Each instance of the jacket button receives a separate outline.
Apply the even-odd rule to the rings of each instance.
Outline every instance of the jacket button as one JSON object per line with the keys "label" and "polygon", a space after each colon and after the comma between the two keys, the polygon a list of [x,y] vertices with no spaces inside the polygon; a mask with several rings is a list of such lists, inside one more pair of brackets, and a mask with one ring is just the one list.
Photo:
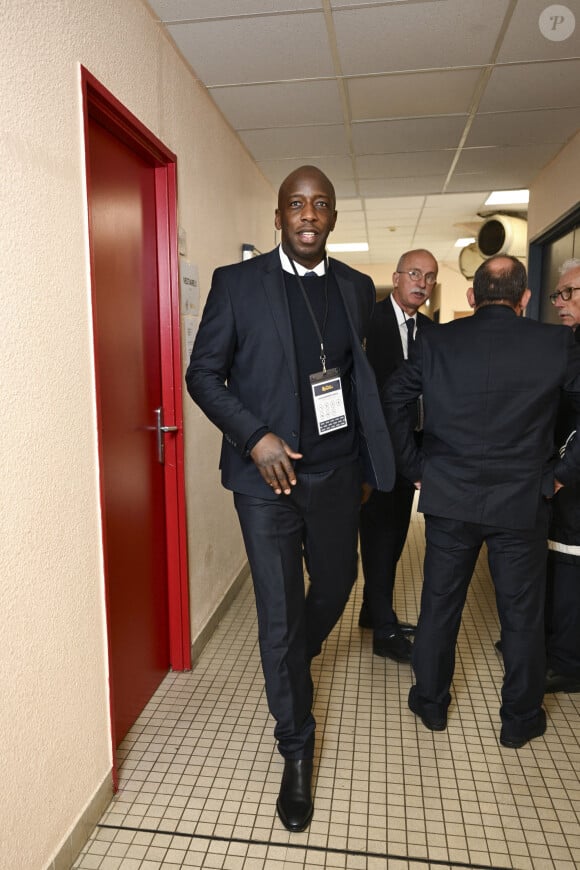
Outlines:
{"label": "jacket button", "polygon": [[291,431],[293,432],[291,433],[292,437],[297,437],[298,435],[299,434],[295,431]]}

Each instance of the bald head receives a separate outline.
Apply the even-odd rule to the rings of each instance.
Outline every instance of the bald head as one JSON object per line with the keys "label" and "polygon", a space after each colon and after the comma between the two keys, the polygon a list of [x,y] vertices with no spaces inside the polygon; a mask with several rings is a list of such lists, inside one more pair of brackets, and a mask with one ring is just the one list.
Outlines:
{"label": "bald head", "polygon": [[281,183],[278,194],[278,210],[281,206],[281,200],[286,200],[287,196],[294,191],[302,189],[305,182],[310,185],[314,183],[330,197],[332,201],[332,207],[334,210],[336,203],[336,197],[334,187],[330,180],[318,167],[311,165],[304,165],[295,170],[286,177]]}
{"label": "bald head", "polygon": [[474,301],[476,306],[501,302],[517,308],[520,304],[527,287],[527,277],[525,267],[516,257],[502,255],[486,259],[475,272],[473,286]]}
{"label": "bald head", "polygon": [[281,184],[278,197],[278,207],[275,213],[275,227],[282,232],[282,247],[289,258],[309,269],[313,269],[324,258],[327,237],[334,228],[336,220],[336,199],[333,185],[324,173],[315,166],[305,165],[293,171]]}

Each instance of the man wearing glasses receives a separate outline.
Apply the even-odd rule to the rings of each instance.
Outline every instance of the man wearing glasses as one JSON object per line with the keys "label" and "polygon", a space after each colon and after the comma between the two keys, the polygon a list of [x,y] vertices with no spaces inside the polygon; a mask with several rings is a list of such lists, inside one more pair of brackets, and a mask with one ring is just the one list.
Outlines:
{"label": "man wearing glasses", "polygon": [[[383,403],[399,467],[420,489],[419,510],[425,514],[426,543],[421,608],[411,659],[416,681],[409,694],[408,705],[430,731],[446,729],[457,637],[470,580],[484,541],[496,594],[505,669],[502,691],[500,744],[516,750],[545,732],[546,716],[542,706],[545,676],[544,609],[550,498],[564,485],[576,485],[580,477],[580,441],[573,441],[561,459],[553,459],[553,435],[561,393],[566,393],[577,415],[580,411],[580,350],[569,330],[521,317],[530,297],[524,265],[514,257],[497,255],[480,264],[467,297],[475,315],[423,331],[408,362],[390,377],[383,391]],[[407,406],[423,394],[425,411],[423,445],[418,451],[410,437]]]}
{"label": "man wearing glasses", "polygon": [[[364,628],[373,628],[373,651],[375,655],[401,662],[410,662],[412,647],[409,636],[416,626],[399,622],[393,607],[393,594],[397,565],[406,541],[415,489],[412,482],[398,474],[395,486],[391,492],[373,491],[361,508],[359,527],[361,559],[364,579],[363,601],[359,617],[359,625]],[[411,250],[402,255],[393,274],[393,290],[389,297],[377,304],[367,336],[367,355],[381,389],[387,378],[408,356],[417,334],[432,325],[432,321],[418,310],[429,298],[437,279],[438,263],[428,250]],[[419,445],[421,434],[417,404],[412,408],[414,437]]]}
{"label": "man wearing glasses", "polygon": [[[547,670],[545,691],[549,693],[558,692],[580,692],[580,486],[564,487],[554,498],[549,537],[549,546],[546,603],[546,642]],[[577,344],[580,339],[580,259],[566,260],[560,269],[561,276],[555,291],[549,295],[562,323],[572,328]],[[565,445],[576,428],[576,422],[570,405],[563,396],[560,406],[556,431],[557,445]]]}

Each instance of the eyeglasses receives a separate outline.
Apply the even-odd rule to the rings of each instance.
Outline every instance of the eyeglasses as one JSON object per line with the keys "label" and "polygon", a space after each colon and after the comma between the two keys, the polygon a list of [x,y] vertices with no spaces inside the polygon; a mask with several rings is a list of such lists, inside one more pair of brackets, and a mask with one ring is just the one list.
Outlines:
{"label": "eyeglasses", "polygon": [[409,275],[412,280],[418,282],[424,279],[426,284],[433,285],[437,282],[437,273],[431,272],[424,274],[421,270],[417,269],[411,269],[409,270],[397,270],[397,274],[405,274]]}
{"label": "eyeglasses", "polygon": [[555,305],[559,296],[561,296],[562,301],[565,302],[569,301],[571,299],[573,291],[580,289],[580,287],[567,286],[555,291],[549,295],[550,302]]}

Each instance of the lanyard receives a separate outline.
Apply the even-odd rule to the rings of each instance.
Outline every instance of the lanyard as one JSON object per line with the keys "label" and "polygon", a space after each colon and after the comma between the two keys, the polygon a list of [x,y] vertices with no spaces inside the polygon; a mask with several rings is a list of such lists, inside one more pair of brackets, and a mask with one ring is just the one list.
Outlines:
{"label": "lanyard", "polygon": [[325,256],[325,280],[324,284],[325,302],[324,316],[321,330],[312,308],[301,277],[298,273],[295,263],[291,259],[292,268],[297,279],[306,305],[320,343],[320,359],[323,373],[326,374],[326,357],[323,337],[326,325],[328,313],[328,263]]}

